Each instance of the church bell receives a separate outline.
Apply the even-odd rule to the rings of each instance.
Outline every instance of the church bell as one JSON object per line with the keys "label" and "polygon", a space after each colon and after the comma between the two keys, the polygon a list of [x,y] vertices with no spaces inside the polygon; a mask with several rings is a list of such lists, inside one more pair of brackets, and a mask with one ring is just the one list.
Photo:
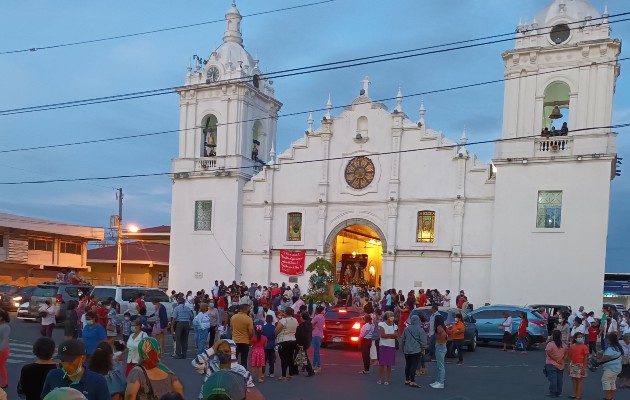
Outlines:
{"label": "church bell", "polygon": [[554,107],[550,115],[549,116],[550,119],[558,119],[563,117],[558,106],[554,106]]}

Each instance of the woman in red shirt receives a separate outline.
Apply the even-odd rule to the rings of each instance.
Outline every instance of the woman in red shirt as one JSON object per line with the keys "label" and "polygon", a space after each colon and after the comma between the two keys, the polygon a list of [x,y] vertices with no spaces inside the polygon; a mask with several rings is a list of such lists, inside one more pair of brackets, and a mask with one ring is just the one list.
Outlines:
{"label": "woman in red shirt", "polygon": [[527,350],[526,346],[527,340],[526,341],[528,323],[527,312],[521,312],[521,320],[518,331],[517,343],[516,347],[521,349],[521,354],[526,354]]}
{"label": "woman in red shirt", "polygon": [[572,398],[578,399],[582,399],[583,380],[587,375],[586,370],[589,352],[588,346],[584,343],[584,335],[578,332],[574,336],[574,342],[569,349],[568,356],[570,360],[569,369],[569,376],[571,377],[573,388],[573,394]]}
{"label": "woman in red shirt", "polygon": [[422,307],[426,306],[427,300],[427,296],[424,290],[425,289],[420,289],[419,292],[418,307]]}

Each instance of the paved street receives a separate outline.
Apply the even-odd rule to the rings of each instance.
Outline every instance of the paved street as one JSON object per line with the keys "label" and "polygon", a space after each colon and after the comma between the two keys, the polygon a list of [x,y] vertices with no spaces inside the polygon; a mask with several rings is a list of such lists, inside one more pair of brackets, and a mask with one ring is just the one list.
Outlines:
{"label": "paved street", "polygon": [[[547,382],[541,372],[544,362],[544,352],[539,348],[525,355],[501,352],[498,345],[480,345],[475,353],[465,352],[465,366],[447,365],[446,390],[433,390],[427,385],[435,380],[435,363],[429,363],[429,375],[418,379],[419,389],[409,388],[403,385],[404,360],[400,352],[397,356],[397,366],[392,374],[392,385],[380,386],[376,384],[378,369],[373,368],[370,375],[358,375],[362,365],[360,353],[344,347],[332,347],[322,350],[322,373],[312,378],[297,377],[288,383],[270,379],[258,386],[267,399],[284,400],[339,398],[369,400],[395,396],[399,398],[461,399],[482,400],[495,398],[524,399],[544,398],[547,391]],[[16,399],[15,388],[21,366],[33,359],[30,351],[32,342],[39,336],[39,326],[35,323],[26,323],[12,318],[11,353],[8,367],[10,384],[9,399]],[[187,399],[196,399],[203,378],[193,370],[190,364],[193,352],[191,345],[188,360],[174,360],[167,356],[164,361],[177,375],[184,385]],[[584,399],[601,399],[600,371],[590,374],[585,383]],[[63,338],[63,329],[56,329],[53,338],[58,344]],[[570,379],[565,375],[565,395],[570,395]],[[630,391],[620,393],[617,398],[630,398]],[[170,340],[167,344],[167,355],[171,351]]]}

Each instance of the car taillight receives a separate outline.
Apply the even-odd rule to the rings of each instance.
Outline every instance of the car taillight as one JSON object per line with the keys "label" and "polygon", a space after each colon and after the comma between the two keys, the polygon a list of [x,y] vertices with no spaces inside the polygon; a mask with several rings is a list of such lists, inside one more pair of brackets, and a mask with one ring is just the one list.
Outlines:
{"label": "car taillight", "polygon": [[543,327],[546,325],[544,321],[536,320],[532,320],[534,321],[529,321],[532,323],[538,326]]}
{"label": "car taillight", "polygon": [[359,337],[351,337],[351,341],[353,342],[357,342],[359,341]]}
{"label": "car taillight", "polygon": [[56,301],[59,303],[63,301],[63,298],[61,294],[58,294],[56,297]]}
{"label": "car taillight", "polygon": [[343,314],[347,313],[347,310],[345,309],[340,309],[339,308],[338,313],[342,313]]}
{"label": "car taillight", "polygon": [[361,328],[361,324],[359,322],[355,322],[353,326],[352,325],[352,329],[359,330]]}

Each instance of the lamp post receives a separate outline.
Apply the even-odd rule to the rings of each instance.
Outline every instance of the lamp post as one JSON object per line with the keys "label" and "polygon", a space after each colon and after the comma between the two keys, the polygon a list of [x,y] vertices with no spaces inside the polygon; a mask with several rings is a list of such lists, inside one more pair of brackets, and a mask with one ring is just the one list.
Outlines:
{"label": "lamp post", "polygon": [[122,248],[123,240],[122,221],[122,217],[123,197],[122,188],[119,188],[117,192],[117,198],[119,203],[118,224],[117,247],[117,259],[116,282],[117,285],[121,285],[122,265]]}

